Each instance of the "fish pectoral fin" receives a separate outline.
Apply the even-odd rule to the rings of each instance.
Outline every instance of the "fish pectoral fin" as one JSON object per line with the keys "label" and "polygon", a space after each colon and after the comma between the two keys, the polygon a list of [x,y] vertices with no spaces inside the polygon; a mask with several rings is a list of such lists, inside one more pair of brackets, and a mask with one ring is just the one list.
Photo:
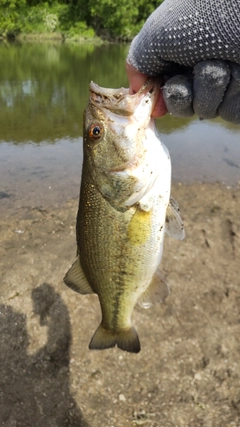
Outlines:
{"label": "fish pectoral fin", "polygon": [[142,307],[146,309],[158,303],[162,303],[168,296],[170,293],[170,289],[167,283],[164,279],[164,278],[159,268],[154,274],[151,282],[147,289],[141,296],[138,301],[138,304]]}
{"label": "fish pectoral fin", "polygon": [[178,204],[175,199],[171,197],[170,200],[169,204],[167,208],[165,226],[165,232],[170,236],[176,239],[177,240],[183,240],[185,237],[185,232],[183,223],[180,214],[180,212]]}
{"label": "fish pectoral fin", "polygon": [[89,349],[100,350],[111,348],[117,346],[121,349],[128,352],[134,353],[138,353],[140,350],[140,343],[137,332],[134,327],[130,327],[129,329],[125,330],[117,331],[113,331],[103,328],[102,323],[100,325],[94,334],[89,345]]}
{"label": "fish pectoral fin", "polygon": [[66,285],[73,290],[81,294],[89,294],[94,293],[87,280],[81,266],[79,258],[79,256],[72,266],[68,271],[65,276],[63,280]]}

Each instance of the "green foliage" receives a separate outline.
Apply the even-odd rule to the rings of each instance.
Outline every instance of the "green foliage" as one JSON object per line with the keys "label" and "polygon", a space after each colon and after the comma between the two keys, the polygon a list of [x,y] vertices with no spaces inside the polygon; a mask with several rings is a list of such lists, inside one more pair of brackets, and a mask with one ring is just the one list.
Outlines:
{"label": "green foliage", "polygon": [[24,7],[26,4],[26,0],[1,0],[1,8],[5,9],[6,8],[10,8],[8,9],[15,10]]}
{"label": "green foliage", "polygon": [[138,32],[146,20],[150,15],[163,1],[164,0],[154,0],[147,2],[144,0],[139,0],[138,3],[139,18],[138,21]]}
{"label": "green foliage", "polygon": [[[158,0],[154,0],[147,2],[144,0],[132,0],[130,3],[129,0],[90,0],[85,3],[85,18],[87,23],[92,25],[98,34],[104,35],[104,33],[108,36],[119,37],[123,39],[130,39],[138,32],[145,21],[148,17],[159,5],[162,2]],[[82,5],[83,0],[80,1]]]}
{"label": "green foliage", "polygon": [[67,36],[71,38],[80,37],[92,38],[95,36],[95,32],[92,27],[88,27],[86,23],[81,21],[73,24],[67,32]]}
{"label": "green foliage", "polygon": [[26,5],[26,0],[1,0],[0,9],[0,35],[4,35],[8,34],[10,35],[16,33],[14,32],[19,32],[20,28],[19,22],[20,12]]}
{"label": "green foliage", "polygon": [[[88,25],[91,24],[98,34],[102,35],[104,32],[108,35],[125,39],[131,39],[138,32],[145,21],[148,17],[159,5],[164,0],[154,0],[147,2],[144,0],[132,0],[130,3],[129,0],[90,0],[84,4],[85,18]],[[80,0],[82,7],[84,0]]]}
{"label": "green foliage", "polygon": [[130,3],[129,0],[118,0],[114,1],[108,0],[89,0],[88,4],[90,13],[90,17],[92,18],[94,27],[98,32],[103,29],[107,30],[112,34],[119,36],[120,35],[130,37],[132,33],[138,14],[137,0],[132,0]]}
{"label": "green foliage", "polygon": [[68,6],[66,5],[56,3],[50,7],[48,3],[41,3],[41,4],[28,8],[23,9],[20,16],[20,20],[21,24],[20,28],[21,32],[26,33],[51,33],[57,31],[62,31],[61,24],[64,18],[68,13]]}
{"label": "green foliage", "polygon": [[58,26],[59,24],[59,22],[57,14],[51,13],[50,14],[46,14],[44,17],[44,23],[46,27],[47,31],[52,32],[54,32]]}
{"label": "green foliage", "polygon": [[21,31],[25,33],[38,32],[44,32],[45,28],[44,23],[44,18],[46,14],[47,13],[45,8],[44,7],[36,6],[36,7],[25,9],[22,11],[21,16],[20,23],[21,21]]}
{"label": "green foliage", "polygon": [[143,0],[109,0],[50,0],[46,1],[28,0],[0,0],[0,35],[6,36],[21,32],[26,33],[50,33],[58,31],[63,33],[68,37],[83,37],[90,38],[94,37],[95,33],[103,37],[108,38],[113,37],[127,40],[132,38],[140,29],[144,22],[153,10],[158,6],[161,1],[154,0],[147,2]]}

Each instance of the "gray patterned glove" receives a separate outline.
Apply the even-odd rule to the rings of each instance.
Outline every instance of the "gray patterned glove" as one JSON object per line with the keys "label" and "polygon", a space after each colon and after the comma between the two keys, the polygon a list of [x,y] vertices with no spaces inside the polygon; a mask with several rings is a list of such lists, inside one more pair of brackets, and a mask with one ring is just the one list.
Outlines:
{"label": "gray patterned glove", "polygon": [[168,111],[176,116],[185,117],[195,113],[201,118],[212,118],[219,115],[226,120],[240,125],[240,0],[165,0],[162,4],[148,19],[140,32],[133,41],[130,48],[127,61],[140,72],[149,76],[164,75],[170,76],[163,88],[163,95]]}

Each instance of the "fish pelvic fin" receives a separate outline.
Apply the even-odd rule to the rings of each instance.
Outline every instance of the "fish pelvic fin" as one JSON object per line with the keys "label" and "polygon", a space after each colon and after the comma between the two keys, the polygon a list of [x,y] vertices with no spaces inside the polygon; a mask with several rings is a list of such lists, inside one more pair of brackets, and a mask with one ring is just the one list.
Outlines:
{"label": "fish pelvic fin", "polygon": [[169,204],[167,208],[166,216],[165,231],[170,237],[172,237],[177,240],[183,240],[185,237],[185,232],[183,223],[180,214],[180,210],[177,201],[172,197],[171,196]]}
{"label": "fish pelvic fin", "polygon": [[111,348],[115,347],[117,344],[117,347],[127,352],[136,353],[140,352],[141,347],[137,332],[133,326],[126,330],[116,331],[106,330],[100,323],[100,325],[94,334],[89,345],[89,349],[100,350]]}
{"label": "fish pelvic fin", "polygon": [[94,293],[86,278],[81,266],[79,257],[78,257],[66,274],[63,280],[66,285],[73,290],[81,294],[89,294]]}

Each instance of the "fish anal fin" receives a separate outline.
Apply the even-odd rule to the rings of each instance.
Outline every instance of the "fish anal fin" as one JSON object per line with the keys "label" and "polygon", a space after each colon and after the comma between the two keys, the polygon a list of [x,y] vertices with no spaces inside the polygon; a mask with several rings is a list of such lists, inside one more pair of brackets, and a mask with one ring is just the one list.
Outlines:
{"label": "fish anal fin", "polygon": [[81,294],[89,294],[94,293],[86,278],[81,266],[79,258],[79,256],[72,266],[68,271],[63,279],[65,284],[70,288],[75,291]]}
{"label": "fish anal fin", "polygon": [[151,282],[146,290],[141,296],[138,301],[138,304],[142,307],[146,309],[158,303],[162,303],[167,298],[170,293],[170,289],[167,283],[164,279],[160,269],[158,269],[154,274]]}
{"label": "fish anal fin", "polygon": [[89,349],[100,350],[111,348],[117,346],[121,349],[128,352],[134,353],[138,353],[140,350],[140,343],[137,332],[134,327],[132,327],[126,330],[117,331],[113,331],[103,328],[102,323],[100,325],[94,334],[89,345]]}
{"label": "fish anal fin", "polygon": [[172,197],[171,197],[167,208],[165,226],[165,232],[170,236],[176,239],[177,240],[183,240],[185,237],[185,233],[183,223],[181,218],[180,213],[179,207],[177,201]]}

